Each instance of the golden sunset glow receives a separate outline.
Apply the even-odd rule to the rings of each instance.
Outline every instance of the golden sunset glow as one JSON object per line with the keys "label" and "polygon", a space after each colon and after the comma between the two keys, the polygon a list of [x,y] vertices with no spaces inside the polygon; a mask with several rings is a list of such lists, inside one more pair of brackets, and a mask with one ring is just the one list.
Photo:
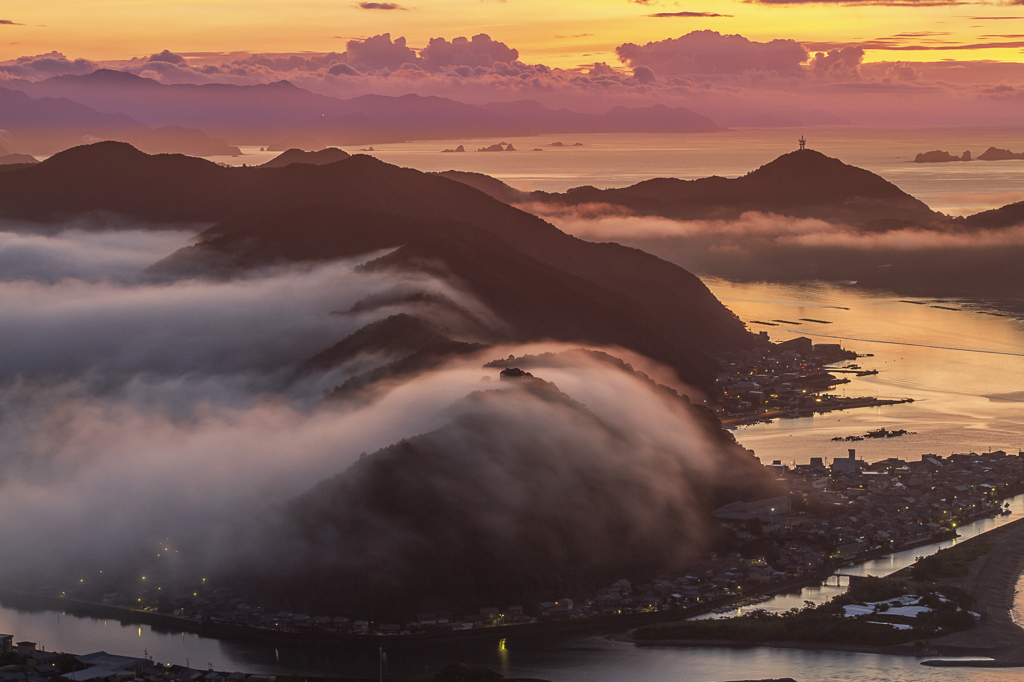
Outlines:
{"label": "golden sunset glow", "polygon": [[[1024,10],[1010,5],[885,6],[829,3],[769,4],[705,0],[637,3],[626,0],[591,0],[553,3],[546,0],[441,0],[402,2],[394,9],[362,9],[359,4],[391,4],[311,0],[283,3],[266,0],[96,0],[13,0],[3,3],[0,30],[0,59],[57,51],[72,57],[106,60],[140,57],[165,49],[181,53],[216,52],[341,52],[347,40],[385,33],[405,37],[412,48],[424,47],[429,39],[485,33],[519,50],[521,61],[565,68],[602,61],[619,66],[614,49],[624,42],[647,43],[706,29],[759,41],[787,38],[814,45],[863,44],[866,48],[865,62],[890,61],[994,60],[1016,62],[1024,60],[1019,34],[1024,33]],[[719,15],[723,16],[651,16],[677,13]]]}

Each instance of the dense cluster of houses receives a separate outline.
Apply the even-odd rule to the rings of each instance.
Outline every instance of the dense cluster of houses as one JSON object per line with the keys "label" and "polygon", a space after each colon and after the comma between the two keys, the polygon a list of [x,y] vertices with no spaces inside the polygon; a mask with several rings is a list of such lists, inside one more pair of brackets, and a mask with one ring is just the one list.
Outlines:
{"label": "dense cluster of houses", "polygon": [[836,459],[827,467],[821,458],[812,458],[811,463],[790,468],[774,461],[769,466],[788,495],[750,502],[737,502],[714,510],[713,515],[733,538],[729,552],[709,552],[684,573],[668,575],[638,586],[621,579],[581,605],[572,615],[576,617],[690,607],[699,603],[751,595],[771,585],[791,582],[870,557],[925,543],[955,532],[956,526],[1003,513],[1002,500],[1024,491],[1024,451],[1013,455],[1000,451],[979,454],[925,455],[915,462],[894,458],[872,463],[857,459],[853,449],[847,458]]}
{"label": "dense cluster of houses", "polygon": [[[704,554],[684,571],[639,583],[623,578],[587,598],[566,598],[530,606],[486,607],[469,614],[421,613],[407,623],[388,623],[286,612],[270,613],[252,604],[228,588],[200,587],[182,592],[150,587],[140,594],[107,594],[103,600],[111,605],[143,609],[205,625],[316,636],[445,634],[451,632],[564,619],[575,619],[676,609],[705,609],[758,594],[766,589],[813,580],[840,566],[955,534],[957,525],[1002,513],[1001,500],[1024,491],[1024,453],[1010,454],[1000,451],[979,454],[925,455],[913,462],[895,458],[867,464],[853,451],[829,464],[815,457],[808,464],[790,467],[776,461],[767,466],[785,494],[767,499],[729,504],[711,512],[721,529],[715,551]],[[21,682],[22,678],[8,680],[0,676],[0,682]]]}
{"label": "dense cluster of houses", "polygon": [[[839,378],[825,369],[827,365],[847,360],[856,360],[856,354],[845,350],[838,344],[815,344],[807,337],[799,337],[783,343],[728,353],[719,358],[722,369],[717,378],[719,413],[724,420],[760,411],[783,410],[796,415],[819,408],[824,400],[835,401],[832,397],[820,395],[822,391],[849,380]],[[852,366],[844,371],[856,372],[861,368]]]}

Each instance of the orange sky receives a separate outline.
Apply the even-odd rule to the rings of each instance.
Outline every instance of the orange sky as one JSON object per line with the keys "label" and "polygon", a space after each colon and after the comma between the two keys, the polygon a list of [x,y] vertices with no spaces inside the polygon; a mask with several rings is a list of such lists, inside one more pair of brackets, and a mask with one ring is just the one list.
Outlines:
{"label": "orange sky", "polygon": [[[1024,52],[1020,47],[948,49],[960,45],[1024,42],[1024,7],[992,4],[932,6],[899,6],[820,4],[769,5],[729,0],[655,1],[640,3],[627,0],[402,0],[400,10],[361,9],[358,2],[342,0],[66,0],[5,0],[0,9],[0,60],[55,51],[96,60],[123,59],[169,49],[176,52],[241,51],[263,52],[344,51],[346,40],[387,32],[406,36],[411,47],[423,46],[429,38],[487,33],[520,51],[522,61],[566,68],[602,60],[618,65],[613,49],[621,43],[659,40],[706,28],[762,41],[784,37],[812,43],[860,43],[882,40],[894,46],[914,45],[947,49],[907,50],[868,49],[865,61],[997,60],[1023,62]],[[712,13],[732,16],[654,18],[652,14],[676,12]]]}

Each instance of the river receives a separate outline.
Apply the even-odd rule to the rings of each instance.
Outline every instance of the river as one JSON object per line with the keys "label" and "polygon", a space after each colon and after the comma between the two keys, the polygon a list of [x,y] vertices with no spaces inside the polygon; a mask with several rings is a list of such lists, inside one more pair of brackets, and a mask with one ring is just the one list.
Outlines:
{"label": "river", "polygon": [[[1024,444],[1024,421],[1020,418],[1024,394],[1024,324],[1019,319],[981,314],[974,308],[955,301],[934,309],[934,302],[902,303],[892,295],[827,284],[793,285],[743,284],[708,279],[709,287],[745,321],[810,318],[832,322],[766,327],[776,341],[802,334],[820,341],[838,339],[857,352],[875,354],[860,361],[865,368],[879,368],[879,375],[856,378],[844,388],[848,394],[916,398],[913,404],[859,410],[744,427],[736,431],[738,440],[765,460],[804,461],[811,456],[837,457],[853,444],[867,461],[894,456],[915,459],[925,452],[979,451],[994,447],[1015,451]],[[677,682],[792,677],[800,681],[836,679],[864,682],[879,680],[911,682],[950,679],[950,671],[921,666],[916,658],[779,649],[641,648],[599,636],[530,646],[511,643],[504,646],[454,645],[423,651],[385,651],[385,673],[390,677],[421,674],[454,659],[489,666],[508,674],[565,682]],[[0,631],[42,643],[49,649],[84,653],[99,650],[206,668],[268,673],[377,675],[377,652],[343,652],[324,647],[288,648],[218,641],[189,634],[160,633],[149,627],[65,615],[54,611],[30,612],[1,607]],[[949,543],[910,550],[843,570],[847,574],[887,574]],[[844,589],[841,582],[776,598],[761,607],[785,610],[809,600],[819,603]],[[831,436],[856,434],[880,426],[911,429],[917,435],[851,444],[830,442]],[[1024,515],[1023,495],[1011,501],[1012,516],[981,521],[959,529],[963,539]],[[1019,671],[957,669],[956,678],[973,682],[1019,679]],[[1019,621],[1024,619],[1024,604],[1020,598],[1015,606]]]}

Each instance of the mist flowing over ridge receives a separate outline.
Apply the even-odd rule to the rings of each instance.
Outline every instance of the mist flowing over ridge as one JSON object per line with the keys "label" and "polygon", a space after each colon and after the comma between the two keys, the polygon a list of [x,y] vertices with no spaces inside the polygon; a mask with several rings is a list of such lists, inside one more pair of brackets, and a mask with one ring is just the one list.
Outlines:
{"label": "mist flowing over ridge", "polygon": [[1021,255],[1021,226],[1024,222],[1023,202],[964,218],[953,218],[936,211],[879,176],[809,149],[789,153],[739,178],[653,179],[620,189],[574,188],[563,193],[523,192],[487,175],[450,171],[441,175],[471,185],[495,198],[540,215],[572,235],[595,241],[614,241],[639,248],[696,272],[743,281],[782,281],[821,280],[851,282],[913,296],[971,296],[1016,300],[1024,281],[1014,263]]}
{"label": "mist flowing over ridge", "polygon": [[395,250],[367,267],[421,270],[454,279],[509,323],[508,340],[527,341],[546,339],[620,345],[676,368],[684,380],[699,386],[710,387],[716,364],[708,355],[724,347],[748,347],[755,338],[691,273],[643,252],[613,244],[592,244],[567,235],[542,220],[453,180],[389,165],[362,154],[322,166],[294,164],[280,168],[224,168],[203,160],[174,155],[148,156],[124,144],[102,143],[65,151],[32,168],[0,174],[0,209],[12,217],[49,222],[61,216],[103,213],[123,214],[147,221],[206,221],[215,223],[196,244],[159,263],[152,271],[169,276],[200,272],[230,272],[279,263],[320,262],[388,249]]}
{"label": "mist flowing over ridge", "polygon": [[[321,570],[351,569],[351,584],[388,590],[378,607],[406,614],[424,599],[455,603],[477,597],[538,598],[591,586],[616,571],[647,571],[678,564],[707,540],[702,530],[708,504],[764,490],[761,468],[718,424],[710,412],[682,396],[700,394],[679,383],[672,370],[635,358],[671,386],[656,383],[613,356],[634,357],[618,348],[602,355],[559,344],[483,346],[355,387],[342,400],[323,401],[323,390],[407,356],[402,344],[386,347],[359,336],[398,314],[449,334],[479,336],[499,321],[477,298],[433,275],[340,261],[248,268],[228,278],[155,280],[143,270],[151,254],[192,238],[191,232],[153,230],[106,232],[51,230],[49,235],[11,233],[5,238],[46,254],[70,239],[86,247],[0,282],[5,358],[0,367],[0,429],[6,466],[0,478],[0,512],[13,521],[31,516],[32,523],[6,523],[0,538],[9,547],[2,575],[12,585],[83,580],[83,596],[144,574],[171,584],[205,575],[242,580],[255,594],[284,603],[307,597]],[[480,564],[462,565],[477,585],[461,597],[440,579],[446,564],[410,576],[408,568],[425,546],[450,547],[452,560],[469,552],[484,562],[497,560],[538,526],[553,532],[495,574],[475,573]],[[407,504],[429,504],[437,523],[414,530],[361,477],[391,477],[390,453],[414,446],[425,454],[403,462]],[[655,492],[662,509],[619,518],[605,507],[603,526],[564,499],[617,500],[623,509]],[[662,541],[622,563],[609,544],[578,544],[602,529]],[[503,386],[487,361],[515,354],[547,379]],[[372,547],[361,532],[324,537],[331,518],[363,518],[376,530]],[[340,336],[354,339],[342,356],[299,369],[319,349]],[[439,529],[442,519],[468,518],[480,510],[480,524],[462,529],[462,541]],[[366,605],[366,599],[337,591],[323,593],[323,608]],[[78,275],[122,262],[120,282]],[[340,474],[352,490],[324,495],[335,483],[316,483]],[[282,558],[310,553],[327,561],[302,566]],[[452,486],[477,494],[430,500],[440,490]],[[630,496],[619,496],[623,477],[632,477]],[[516,490],[527,497],[491,504]],[[546,488],[535,489],[542,459]],[[381,452],[359,461],[359,452]]]}

